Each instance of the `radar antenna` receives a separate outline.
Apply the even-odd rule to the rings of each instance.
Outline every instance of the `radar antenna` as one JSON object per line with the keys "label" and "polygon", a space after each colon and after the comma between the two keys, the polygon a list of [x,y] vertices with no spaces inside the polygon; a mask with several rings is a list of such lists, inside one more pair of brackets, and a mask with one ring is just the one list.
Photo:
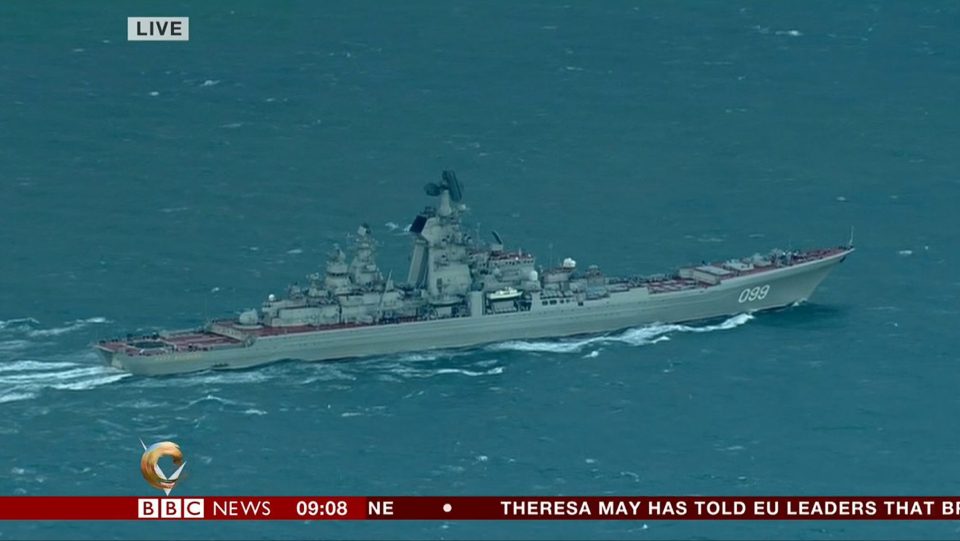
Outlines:
{"label": "radar antenna", "polygon": [[430,196],[440,196],[444,190],[448,190],[451,202],[460,202],[462,199],[462,186],[456,176],[455,172],[451,170],[443,170],[440,183],[429,183],[424,186],[425,193]]}
{"label": "radar antenna", "polygon": [[424,190],[427,195],[432,196],[438,196],[442,193],[443,187],[435,183],[429,183],[424,186]]}

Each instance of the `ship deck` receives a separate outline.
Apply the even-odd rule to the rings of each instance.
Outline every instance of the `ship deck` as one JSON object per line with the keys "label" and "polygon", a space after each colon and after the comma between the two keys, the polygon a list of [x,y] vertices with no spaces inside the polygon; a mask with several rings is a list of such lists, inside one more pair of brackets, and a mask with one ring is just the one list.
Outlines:
{"label": "ship deck", "polygon": [[236,347],[242,344],[240,340],[203,330],[185,331],[166,334],[156,334],[101,341],[96,345],[101,349],[113,353],[121,353],[132,356],[146,356],[163,354],[175,351],[180,352],[207,351],[228,347]]}
{"label": "ship deck", "polygon": [[756,275],[832,257],[849,251],[850,247],[835,247],[835,248],[807,250],[800,252],[793,252],[789,263],[785,264],[772,261],[768,265],[758,266],[754,265],[746,269],[739,269],[729,265],[730,261],[706,263],[694,268],[709,273],[716,277],[716,283],[705,282],[694,278],[684,278],[677,275],[661,279],[648,281],[644,283],[651,294],[656,294],[680,291],[691,289],[713,287],[720,284],[724,281],[741,277]]}

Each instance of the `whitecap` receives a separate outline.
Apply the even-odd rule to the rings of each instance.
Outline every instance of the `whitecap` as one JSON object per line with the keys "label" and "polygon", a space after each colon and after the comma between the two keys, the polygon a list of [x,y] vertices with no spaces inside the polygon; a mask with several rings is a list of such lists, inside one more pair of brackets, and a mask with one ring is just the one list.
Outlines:
{"label": "whitecap", "polygon": [[472,377],[477,377],[491,375],[497,375],[502,374],[504,370],[503,367],[495,367],[486,371],[473,371],[464,369],[448,368],[444,368],[432,370],[427,370],[423,371],[424,377],[429,377],[437,375],[452,374],[457,374]]}
{"label": "whitecap", "polygon": [[260,416],[265,415],[268,413],[265,411],[251,408],[244,411],[243,413],[247,415],[255,415]]}
{"label": "whitecap", "polygon": [[897,253],[902,256],[908,256],[913,254],[913,251],[911,250],[905,249],[907,250],[899,250]]}
{"label": "whitecap", "polygon": [[0,394],[0,403],[10,402],[31,399],[36,397],[36,393],[23,393],[9,392],[11,393]]}
{"label": "whitecap", "polygon": [[226,405],[240,405],[241,403],[220,397],[215,395],[209,394],[208,395],[190,402],[186,406],[177,409],[185,409],[199,404],[203,402],[215,402]]}
{"label": "whitecap", "polygon": [[106,318],[97,316],[89,318],[75,320],[71,322],[67,322],[66,326],[47,329],[32,329],[27,332],[27,336],[36,337],[55,336],[79,330],[91,324],[101,324],[109,322]]}
{"label": "whitecap", "polygon": [[296,248],[294,249],[289,250],[285,253],[292,255],[302,254],[304,250],[300,248]]}
{"label": "whitecap", "polygon": [[6,341],[0,342],[0,351],[15,351],[25,349],[32,343],[25,340],[10,340]]}
{"label": "whitecap", "polygon": [[31,317],[24,318],[17,318],[9,320],[0,320],[0,329],[4,329],[8,327],[19,327],[25,325],[38,325],[39,321]]}
{"label": "whitecap", "polygon": [[203,87],[207,87],[214,86],[220,83],[220,80],[215,80],[207,79],[199,86]]}
{"label": "whitecap", "polygon": [[32,337],[36,337],[55,336],[75,331],[81,329],[83,325],[76,324],[68,326],[50,329],[46,329],[32,330],[28,332],[28,335]]}

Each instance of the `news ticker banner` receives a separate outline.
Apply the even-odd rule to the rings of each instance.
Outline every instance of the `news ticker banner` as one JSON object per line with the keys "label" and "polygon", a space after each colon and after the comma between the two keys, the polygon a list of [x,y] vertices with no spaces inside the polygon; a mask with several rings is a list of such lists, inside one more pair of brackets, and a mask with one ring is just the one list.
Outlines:
{"label": "news ticker banner", "polygon": [[816,497],[759,496],[743,497],[658,496],[614,497],[405,497],[223,496],[191,497],[76,497],[18,496],[0,498],[0,520],[373,520],[750,520],[960,520],[960,497],[861,497],[820,496]]}

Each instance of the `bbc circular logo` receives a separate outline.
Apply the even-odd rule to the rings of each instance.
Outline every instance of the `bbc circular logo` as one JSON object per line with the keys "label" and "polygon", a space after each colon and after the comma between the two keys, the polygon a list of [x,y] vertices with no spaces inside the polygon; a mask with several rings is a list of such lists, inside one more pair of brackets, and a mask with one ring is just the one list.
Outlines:
{"label": "bbc circular logo", "polygon": [[[168,496],[177,483],[186,464],[182,451],[176,443],[168,441],[161,441],[148,446],[141,441],[144,451],[140,463],[141,474],[149,485],[164,492]],[[165,474],[158,462],[164,457],[170,457],[177,469],[170,475]]]}

